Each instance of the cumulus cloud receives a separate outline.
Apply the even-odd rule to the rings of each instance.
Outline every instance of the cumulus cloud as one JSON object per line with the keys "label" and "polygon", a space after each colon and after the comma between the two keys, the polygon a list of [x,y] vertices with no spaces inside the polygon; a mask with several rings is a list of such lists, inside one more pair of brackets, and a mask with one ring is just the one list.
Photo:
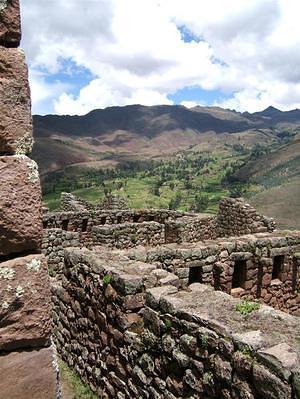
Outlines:
{"label": "cumulus cloud", "polygon": [[[272,104],[284,109],[300,106],[300,29],[297,18],[300,6],[296,0],[253,0],[249,2],[230,0],[184,0],[92,0],[81,2],[74,0],[54,0],[50,1],[32,0],[22,0],[23,42],[32,73],[32,84],[33,102],[50,101],[56,112],[62,114],[81,114],[100,107],[138,103],[147,105],[172,103],[169,96],[186,87],[198,87],[204,90],[218,90],[227,94],[226,100],[219,100],[218,104],[239,110],[257,111]],[[51,75],[62,70],[66,59],[72,60],[77,66],[86,68],[94,78],[78,92],[74,93],[71,87],[64,87],[62,82],[49,83],[45,78],[45,74]],[[181,27],[190,33],[191,40],[185,43]],[[181,103],[191,104],[188,98]],[[233,93],[229,99],[227,93]],[[42,101],[38,96],[45,97]]]}

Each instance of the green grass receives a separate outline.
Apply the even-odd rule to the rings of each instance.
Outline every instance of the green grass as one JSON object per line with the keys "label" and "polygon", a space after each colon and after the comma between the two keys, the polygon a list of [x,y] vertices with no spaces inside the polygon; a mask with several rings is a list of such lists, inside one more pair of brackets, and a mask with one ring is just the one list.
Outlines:
{"label": "green grass", "polygon": [[[74,170],[67,168],[64,172],[58,173],[48,180],[46,187],[48,192],[54,188],[56,192],[50,192],[44,196],[44,203],[52,210],[58,208],[60,191],[70,191],[79,197],[94,203],[99,203],[104,198],[104,189],[127,198],[129,206],[133,208],[169,208],[170,202],[174,200],[177,193],[181,194],[181,201],[176,206],[176,210],[189,211],[195,202],[195,198],[200,195],[208,198],[207,208],[202,211],[215,214],[218,209],[218,204],[221,198],[228,195],[229,189],[221,183],[228,167],[233,163],[241,160],[241,156],[233,154],[227,151],[212,154],[204,153],[184,153],[170,161],[163,161],[155,163],[148,168],[133,170],[116,170],[110,173],[82,170],[79,166]],[[162,182],[159,186],[159,193],[152,189],[157,182]],[[81,188],[74,188],[74,186],[81,186]]]}
{"label": "green grass", "polygon": [[61,376],[62,383],[68,386],[69,390],[71,390],[74,399],[98,399],[98,396],[91,390],[89,386],[82,382],[78,373],[70,369],[68,365],[63,361],[59,359],[59,365]]}
{"label": "green grass", "polygon": [[251,302],[247,300],[243,300],[235,306],[235,310],[241,314],[244,315],[250,314],[252,312],[259,309],[260,308],[260,304],[259,303]]}

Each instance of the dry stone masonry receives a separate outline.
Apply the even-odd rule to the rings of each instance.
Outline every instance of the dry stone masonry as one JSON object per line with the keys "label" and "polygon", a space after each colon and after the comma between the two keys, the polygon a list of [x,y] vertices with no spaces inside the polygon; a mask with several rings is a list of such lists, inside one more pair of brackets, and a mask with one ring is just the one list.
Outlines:
{"label": "dry stone masonry", "polygon": [[0,399],[58,399],[60,395],[58,384],[58,374],[53,344],[51,346],[51,298],[46,258],[41,252],[40,248],[42,236],[42,213],[40,181],[36,163],[26,156],[32,151],[32,124],[29,87],[24,52],[18,48],[21,36],[19,0],[0,0]]}
{"label": "dry stone masonry", "polygon": [[[56,277],[52,279],[52,298],[54,305],[54,335],[58,351],[66,362],[80,374],[100,398],[209,399],[260,399],[265,398],[282,399],[300,399],[300,297],[299,292],[300,232],[276,232],[274,221],[259,214],[241,199],[226,199],[221,200],[219,214],[215,217],[166,210],[120,209],[87,209],[83,211],[44,213],[44,250],[47,255],[51,246],[52,259],[58,259],[58,266],[53,262]],[[75,246],[67,248],[72,240]]]}
{"label": "dry stone masonry", "polygon": [[73,367],[101,398],[287,398],[299,398],[299,367],[300,351],[299,340],[300,328],[299,319],[264,305],[257,306],[252,312],[242,314],[241,301],[208,285],[193,283],[183,290],[176,275],[160,268],[160,265],[129,259],[123,254],[71,249],[66,251],[66,265],[61,283],[53,285],[53,299],[55,306],[55,336],[58,349],[64,359]]}

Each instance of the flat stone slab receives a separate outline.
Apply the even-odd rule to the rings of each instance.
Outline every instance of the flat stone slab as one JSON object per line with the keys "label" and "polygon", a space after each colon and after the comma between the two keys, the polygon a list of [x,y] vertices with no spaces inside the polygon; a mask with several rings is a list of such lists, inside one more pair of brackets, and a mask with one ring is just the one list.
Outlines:
{"label": "flat stone slab", "polygon": [[[280,355],[280,361],[285,369],[288,366],[287,361],[291,362],[288,368],[298,368],[300,361],[300,344],[299,340],[300,332],[300,321],[299,317],[289,315],[283,312],[264,305],[260,305],[259,309],[253,311],[248,314],[244,315],[239,312],[235,306],[242,301],[232,297],[224,292],[216,291],[210,286],[202,285],[204,289],[195,289],[191,284],[192,290],[188,291],[179,291],[174,293],[162,292],[158,297],[157,292],[157,288],[147,289],[146,300],[146,304],[151,304],[150,298],[156,297],[159,302],[160,309],[167,313],[173,314],[180,318],[188,320],[197,320],[202,324],[231,338],[242,347],[248,347],[251,349],[265,351],[273,355],[287,346],[293,348],[293,352],[287,360],[283,353]],[[159,287],[160,290],[167,290],[168,286],[163,287]],[[287,344],[283,346],[278,344]]]}
{"label": "flat stone slab", "polygon": [[0,399],[57,399],[58,384],[57,373],[54,367],[53,360],[52,347],[37,350],[20,352],[14,352],[0,356]]}
{"label": "flat stone slab", "polygon": [[52,320],[51,319],[51,300],[50,287],[47,270],[47,264],[44,255],[31,255],[14,259],[6,262],[0,263],[0,351],[14,350],[24,347],[41,347],[49,344]]}
{"label": "flat stone slab", "polygon": [[19,0],[0,0],[0,45],[8,47],[15,47],[19,46],[21,38],[20,13],[19,4]]}
{"label": "flat stone slab", "polygon": [[42,220],[41,197],[41,191],[39,177],[36,163],[30,159],[24,156],[5,156],[0,158],[0,252],[0,256],[32,250],[39,248],[42,236]]}
{"label": "flat stone slab", "polygon": [[19,49],[0,47],[0,138],[0,155],[9,154],[28,154],[31,152],[33,140],[32,137],[32,124],[31,109],[30,92],[28,80],[28,72],[23,51]]}

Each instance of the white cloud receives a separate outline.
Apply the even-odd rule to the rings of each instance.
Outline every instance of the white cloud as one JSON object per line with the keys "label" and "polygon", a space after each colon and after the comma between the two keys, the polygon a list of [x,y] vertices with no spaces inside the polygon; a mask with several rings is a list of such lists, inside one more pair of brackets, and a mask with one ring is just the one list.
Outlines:
{"label": "white cloud", "polygon": [[[255,111],[272,104],[284,109],[300,106],[300,26],[298,19],[300,4],[295,0],[253,0],[249,1],[223,0],[94,0],[80,1],[76,0],[22,0],[23,45],[33,71],[42,70],[50,74],[57,73],[63,67],[61,61],[67,58],[90,71],[94,78],[76,95],[58,82],[50,84],[42,77],[32,77],[33,103],[51,101],[57,113],[82,114],[94,108],[135,103],[149,104],[171,103],[167,96],[185,87],[199,87],[205,90],[221,90],[228,93],[233,92],[232,98],[222,101],[222,105],[240,110]],[[184,43],[179,26],[183,26],[200,40]]]}
{"label": "white cloud", "polygon": [[186,107],[187,108],[193,108],[197,106],[202,105],[204,106],[205,104],[202,103],[202,104],[197,103],[199,102],[193,101],[185,100],[187,101],[181,101],[180,105],[182,105]]}
{"label": "white cloud", "polygon": [[51,82],[47,82],[45,75],[42,73],[33,69],[29,71],[29,79],[31,91],[32,109],[32,114],[38,114],[45,113],[49,112],[49,101],[61,95],[66,91],[70,89],[70,85],[66,83],[61,82],[57,81]]}

